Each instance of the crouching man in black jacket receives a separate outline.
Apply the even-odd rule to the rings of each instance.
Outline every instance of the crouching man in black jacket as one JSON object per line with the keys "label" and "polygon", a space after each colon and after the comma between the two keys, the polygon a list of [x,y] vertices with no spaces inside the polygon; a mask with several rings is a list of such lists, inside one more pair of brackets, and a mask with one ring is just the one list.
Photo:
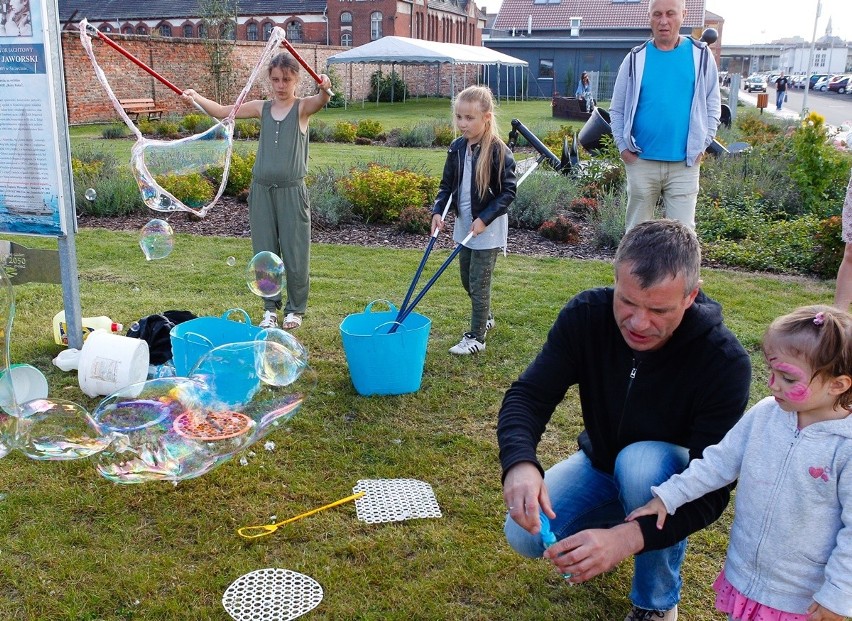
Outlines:
{"label": "crouching man in black jacket", "polygon": [[[582,291],[562,309],[539,355],[506,392],[499,415],[498,430],[504,499],[509,510],[504,530],[510,546],[527,557],[548,557],[571,583],[582,583],[635,554],[631,599],[633,609],[624,621],[647,619],[674,621],[681,588],[680,568],[685,554],[686,537],[716,520],[728,504],[730,490],[724,487],[680,508],[658,531],[653,515],[626,524],[623,517],[652,498],[650,488],[685,468],[690,460],[701,457],[704,448],[718,442],[741,416],[747,404],[751,374],[750,357],[723,321],[720,305],[699,291],[700,246],[691,229],[671,219],[641,222],[624,236],[615,256],[615,286]],[[545,472],[536,455],[536,447],[555,409],[571,386],[578,385],[585,429],[578,438],[580,450]],[[540,535],[539,509],[549,517],[558,542],[545,551]]]}

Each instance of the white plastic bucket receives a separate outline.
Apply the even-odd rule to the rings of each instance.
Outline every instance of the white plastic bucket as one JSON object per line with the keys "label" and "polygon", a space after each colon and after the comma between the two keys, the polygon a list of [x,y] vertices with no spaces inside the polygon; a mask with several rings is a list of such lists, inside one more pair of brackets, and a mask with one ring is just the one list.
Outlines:
{"label": "white plastic bucket", "polygon": [[10,388],[14,391],[15,403],[21,405],[31,400],[48,398],[48,383],[42,372],[34,366],[27,364],[12,364],[9,368],[9,377],[11,384],[5,376],[5,371],[0,372],[0,405],[7,413],[15,414],[9,410],[12,402],[9,392]]}
{"label": "white plastic bucket", "polygon": [[141,339],[127,337],[110,333],[104,330],[94,330],[84,342],[81,352],[78,370],[78,380],[81,390],[90,397],[109,395],[130,385],[146,380],[149,363],[149,350],[147,342]]}

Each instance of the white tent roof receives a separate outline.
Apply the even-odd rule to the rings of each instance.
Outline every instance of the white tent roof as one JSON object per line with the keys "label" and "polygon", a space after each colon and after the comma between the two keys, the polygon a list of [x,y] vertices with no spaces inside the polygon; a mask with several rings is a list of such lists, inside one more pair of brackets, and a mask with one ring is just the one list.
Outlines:
{"label": "white tent roof", "polygon": [[516,66],[527,67],[528,62],[484,47],[457,44],[441,43],[397,36],[386,36],[372,42],[331,56],[327,60],[327,64],[342,63],[388,63],[411,64],[436,63],[491,65]]}

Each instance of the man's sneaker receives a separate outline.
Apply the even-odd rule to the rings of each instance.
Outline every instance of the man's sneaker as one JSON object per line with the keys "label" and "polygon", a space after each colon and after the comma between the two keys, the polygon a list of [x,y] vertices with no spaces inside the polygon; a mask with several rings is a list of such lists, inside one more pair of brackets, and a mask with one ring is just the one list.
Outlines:
{"label": "man's sneaker", "polygon": [[265,311],[262,319],[260,323],[259,322],[259,327],[263,329],[274,328],[278,328],[278,321],[277,314],[271,311]]}
{"label": "man's sneaker", "polygon": [[668,611],[648,610],[633,606],[632,610],[625,619],[625,621],[676,621],[678,617],[678,613],[677,606]]}
{"label": "man's sneaker", "polygon": [[478,340],[469,333],[465,333],[459,343],[449,349],[449,352],[456,355],[468,355],[480,352],[485,349],[485,343]]}
{"label": "man's sneaker", "polygon": [[486,331],[493,329],[496,325],[493,314],[489,313],[487,321],[485,327]]}

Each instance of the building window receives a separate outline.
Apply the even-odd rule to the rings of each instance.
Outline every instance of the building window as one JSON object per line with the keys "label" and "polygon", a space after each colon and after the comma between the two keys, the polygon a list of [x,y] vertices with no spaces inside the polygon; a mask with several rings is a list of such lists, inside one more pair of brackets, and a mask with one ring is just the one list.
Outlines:
{"label": "building window", "polygon": [[273,23],[269,22],[263,23],[263,41],[267,41],[271,38],[271,34],[274,27]]}
{"label": "building window", "polygon": [[223,39],[236,40],[236,23],[232,21],[229,21],[223,25]]}
{"label": "building window", "polygon": [[134,34],[134,29],[130,26],[126,26],[122,29],[122,33],[126,35],[130,35]]}
{"label": "building window", "polygon": [[382,30],[382,21],[383,17],[381,12],[377,11],[371,13],[370,17],[371,31],[371,41],[377,40],[383,37]]}
{"label": "building window", "polygon": [[187,24],[183,26],[183,37],[186,38],[193,38],[194,34],[194,29],[192,25],[191,24]]}
{"label": "building window", "polygon": [[147,27],[143,25],[140,25],[136,27],[136,34],[139,35],[147,35],[148,33]]}
{"label": "building window", "polygon": [[554,62],[551,58],[551,60],[540,59],[539,64],[539,69],[538,78],[547,78],[552,79],[554,76]]}
{"label": "building window", "polygon": [[575,37],[579,36],[579,33],[582,21],[582,17],[570,17],[570,36]]}
{"label": "building window", "polygon": [[286,30],[286,37],[290,42],[295,43],[300,43],[302,40],[302,23],[295,21],[288,23]]}
{"label": "building window", "polygon": [[172,30],[170,25],[168,24],[164,24],[160,25],[159,30],[160,36],[167,37],[171,37],[172,35]]}
{"label": "building window", "polygon": [[349,11],[345,11],[340,14],[340,23],[343,24],[351,24],[352,22],[352,13],[348,12]]}
{"label": "building window", "polygon": [[347,47],[351,47],[352,45],[352,34],[347,32],[348,33],[342,33],[341,36],[341,46]]}
{"label": "building window", "polygon": [[249,23],[246,28],[246,39],[249,41],[258,41],[258,27],[256,23]]}

